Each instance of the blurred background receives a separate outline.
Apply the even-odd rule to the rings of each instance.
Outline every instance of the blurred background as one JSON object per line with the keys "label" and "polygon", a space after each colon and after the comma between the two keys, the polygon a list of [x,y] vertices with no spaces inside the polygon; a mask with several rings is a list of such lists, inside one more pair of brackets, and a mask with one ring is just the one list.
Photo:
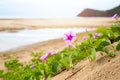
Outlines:
{"label": "blurred background", "polygon": [[0,18],[73,18],[85,9],[88,8],[99,10],[108,10],[120,5],[120,0],[0,0]]}

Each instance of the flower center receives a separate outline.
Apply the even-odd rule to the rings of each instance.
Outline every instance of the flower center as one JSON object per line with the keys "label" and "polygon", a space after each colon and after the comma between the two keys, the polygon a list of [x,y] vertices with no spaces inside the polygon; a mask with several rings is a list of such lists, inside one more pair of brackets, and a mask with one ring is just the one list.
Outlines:
{"label": "flower center", "polygon": [[68,38],[68,40],[72,40],[73,36],[71,35],[69,35]]}

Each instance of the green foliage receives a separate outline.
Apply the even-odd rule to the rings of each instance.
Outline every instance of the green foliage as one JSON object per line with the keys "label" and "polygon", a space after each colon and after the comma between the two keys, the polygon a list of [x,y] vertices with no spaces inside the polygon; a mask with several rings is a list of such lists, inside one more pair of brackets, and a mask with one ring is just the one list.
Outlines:
{"label": "green foliage", "polygon": [[106,46],[110,45],[110,43],[106,41],[102,41],[104,42],[101,42],[99,46],[105,47]]}
{"label": "green foliage", "polygon": [[0,70],[0,78],[3,77],[3,70]]}
{"label": "green foliage", "polygon": [[58,62],[53,62],[52,65],[52,72],[56,73],[61,70],[61,67]]}
{"label": "green foliage", "polygon": [[103,48],[102,51],[106,53],[108,56],[113,57],[115,56],[115,53],[114,52],[107,49],[108,48]]}
{"label": "green foliage", "polygon": [[113,24],[110,28],[111,30],[117,34],[120,34],[120,26],[116,24]]}
{"label": "green foliage", "polygon": [[106,34],[108,29],[104,27],[99,27],[101,28],[98,28],[97,27],[96,32],[101,33],[103,34],[101,35],[107,36],[107,34]]}
{"label": "green foliage", "polygon": [[119,51],[120,49],[120,43],[118,43],[116,47],[116,50]]}
{"label": "green foliage", "polygon": [[115,42],[118,42],[120,40],[120,36],[119,36],[115,38]]}
{"label": "green foliage", "polygon": [[120,26],[113,25],[112,27],[108,28],[103,28],[105,27],[96,29],[96,32],[100,33],[102,38],[107,39],[109,39],[111,43],[112,43],[119,40],[120,38],[119,39],[120,31]]}
{"label": "green foliage", "polygon": [[11,60],[6,62],[5,61],[5,65],[8,69],[13,70],[22,66],[22,64],[20,64],[18,60]]}
{"label": "green foliage", "polygon": [[96,59],[96,51],[93,47],[91,50],[91,54],[90,57],[91,61],[97,60]]}

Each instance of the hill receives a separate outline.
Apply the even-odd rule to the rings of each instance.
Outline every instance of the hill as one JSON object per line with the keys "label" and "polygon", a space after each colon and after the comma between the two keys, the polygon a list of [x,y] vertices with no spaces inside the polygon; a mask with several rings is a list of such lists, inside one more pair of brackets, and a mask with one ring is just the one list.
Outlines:
{"label": "hill", "polygon": [[77,15],[79,17],[110,17],[114,15],[115,14],[120,14],[120,5],[116,7],[105,11],[97,10],[87,8],[82,11],[82,12]]}

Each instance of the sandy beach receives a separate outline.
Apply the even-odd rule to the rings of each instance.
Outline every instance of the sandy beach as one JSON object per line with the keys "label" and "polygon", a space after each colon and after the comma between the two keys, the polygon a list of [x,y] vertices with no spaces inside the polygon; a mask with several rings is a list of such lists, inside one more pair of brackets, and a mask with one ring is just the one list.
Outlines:
{"label": "sandy beach", "polygon": [[[82,19],[73,19],[71,20],[67,19],[61,20],[63,19],[59,20],[61,19],[53,20],[55,19],[49,20],[51,19],[46,20],[42,19],[44,20],[38,20],[40,19],[34,20],[24,20],[26,19],[20,20],[10,20],[12,19],[6,20],[0,20],[0,29],[1,31],[6,30],[12,30],[27,29],[31,29],[48,28],[56,28],[61,27],[63,28],[74,27],[78,28],[83,27],[95,28],[103,26],[108,27],[112,24],[113,24],[114,20],[110,18],[83,18],[85,19],[80,20]],[[14,58],[19,59],[21,63],[25,63],[31,60],[32,57],[30,56],[32,52],[37,52],[44,51],[44,52],[48,50],[58,51],[61,50],[66,47],[66,45],[63,40],[63,38],[58,38],[60,39],[56,39],[47,41],[40,42],[33,44],[24,46],[9,50],[9,51],[0,52],[0,65],[1,63],[0,69],[2,69],[6,70],[6,68],[4,66],[4,62],[8,60],[8,57],[6,57],[10,54],[13,54],[14,56]],[[84,39],[82,39],[85,34],[86,36],[86,33],[84,32],[82,33],[77,34],[77,42],[79,43]],[[53,77],[53,80],[58,79],[55,76],[55,79]],[[67,79],[70,80],[72,79]],[[58,76],[59,78],[59,75]]]}
{"label": "sandy beach", "polygon": [[4,31],[7,30],[12,31],[26,29],[32,29],[47,28],[74,28],[78,27],[76,28],[83,27],[90,27],[88,28],[99,27],[103,26],[107,27],[111,25],[114,20],[111,18],[74,18],[72,19],[0,19],[0,31]]}

